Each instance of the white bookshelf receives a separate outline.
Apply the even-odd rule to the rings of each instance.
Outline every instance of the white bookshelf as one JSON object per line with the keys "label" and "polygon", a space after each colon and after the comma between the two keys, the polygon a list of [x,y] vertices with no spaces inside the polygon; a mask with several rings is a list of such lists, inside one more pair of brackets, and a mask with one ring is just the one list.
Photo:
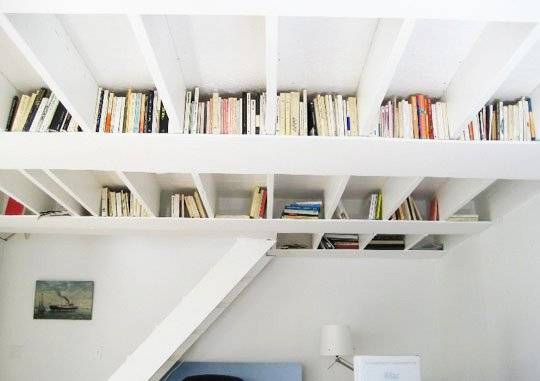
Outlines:
{"label": "white bookshelf", "polygon": [[[540,103],[540,6],[529,1],[509,8],[503,0],[463,5],[445,2],[444,6],[421,0],[411,4],[375,3],[359,7],[345,0],[330,3],[299,1],[283,6],[277,1],[253,2],[245,0],[194,2],[97,1],[84,3],[53,0],[43,3],[4,0],[0,6],[0,120],[4,125],[12,96],[45,86],[53,90],[86,132],[56,134],[0,133],[0,191],[22,202],[32,214],[51,209],[68,210],[70,217],[0,216],[1,233],[118,234],[141,232],[278,237],[302,236],[311,248],[300,252],[310,256],[332,256],[315,249],[324,233],[359,233],[361,250],[338,255],[361,256],[372,255],[363,249],[375,234],[391,233],[406,235],[406,258],[425,255],[412,249],[422,240],[434,238],[443,242],[447,250],[471,235],[480,233],[503,215],[540,192],[540,146],[535,142],[477,142],[389,139],[362,137],[228,136],[167,134],[93,134],[95,97],[99,86],[115,90],[157,88],[170,116],[170,132],[178,132],[183,122],[185,90],[199,85],[203,94],[217,91],[229,95],[250,89],[268,92],[267,124],[274,119],[275,110],[271,105],[277,91],[307,89],[310,95],[319,92],[337,92],[358,96],[360,128],[364,134],[374,125],[382,99],[419,92],[447,101],[452,132],[458,132],[483,104],[495,98],[508,99],[530,95],[537,110]],[[100,188],[104,187],[129,189],[148,210],[151,218],[100,218]],[[425,212],[428,200],[437,195],[442,222],[387,221],[396,208],[412,193]],[[210,218],[198,220],[165,218],[171,193],[190,193],[197,190]],[[278,219],[286,201],[322,199],[325,207],[321,221],[287,221]],[[253,187],[259,185],[268,187],[267,220],[213,219],[216,214],[248,214]],[[383,221],[368,221],[366,205],[370,192],[383,192]],[[450,223],[443,220],[471,203],[483,220],[477,223]],[[333,220],[333,213],[341,200],[353,219],[347,221]],[[294,256],[293,250],[275,254]]]}

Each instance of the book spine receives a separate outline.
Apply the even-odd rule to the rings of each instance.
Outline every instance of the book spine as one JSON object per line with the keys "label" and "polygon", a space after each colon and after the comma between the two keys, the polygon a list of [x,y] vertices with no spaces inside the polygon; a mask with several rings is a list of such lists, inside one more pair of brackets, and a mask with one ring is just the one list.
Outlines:
{"label": "book spine", "polygon": [[145,121],[146,131],[144,132],[148,133],[152,133],[152,124],[153,116],[154,104],[153,105],[154,98],[154,92],[150,90],[147,94],[146,120]]}
{"label": "book spine", "polygon": [[161,109],[160,118],[159,129],[159,133],[168,133],[168,121],[169,121],[167,113],[162,103],[160,109]]}
{"label": "book spine", "polygon": [[19,103],[19,97],[15,95],[12,99],[12,100],[5,129],[7,131],[11,131],[15,118],[15,117]]}
{"label": "book spine", "polygon": [[25,123],[23,129],[25,132],[29,131],[32,124],[39,108],[40,108],[43,98],[45,98],[47,93],[47,89],[43,88],[41,88],[38,92],[31,107],[31,108]]}

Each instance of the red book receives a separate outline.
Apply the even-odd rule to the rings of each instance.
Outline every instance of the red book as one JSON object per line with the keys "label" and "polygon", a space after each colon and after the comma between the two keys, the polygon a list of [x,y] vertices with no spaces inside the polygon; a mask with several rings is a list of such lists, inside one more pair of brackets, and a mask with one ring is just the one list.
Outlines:
{"label": "red book", "polygon": [[25,206],[21,204],[12,198],[10,197],[8,200],[5,211],[5,215],[23,215],[25,210]]}
{"label": "red book", "polygon": [[260,218],[264,218],[266,213],[267,193],[267,190],[265,189],[263,189],[263,191],[260,208],[259,212],[259,216]]}
{"label": "red book", "polygon": [[425,96],[421,94],[417,94],[419,95],[416,95],[417,101],[418,115],[419,137],[421,139],[425,139],[429,136],[426,134],[427,130],[427,122],[426,105]]}
{"label": "red book", "polygon": [[426,97],[427,107],[428,127],[429,139],[434,139],[433,123],[432,118],[431,99]]}
{"label": "red book", "polygon": [[430,205],[429,220],[433,221],[437,221],[439,220],[438,201],[435,197],[433,200],[432,198]]}

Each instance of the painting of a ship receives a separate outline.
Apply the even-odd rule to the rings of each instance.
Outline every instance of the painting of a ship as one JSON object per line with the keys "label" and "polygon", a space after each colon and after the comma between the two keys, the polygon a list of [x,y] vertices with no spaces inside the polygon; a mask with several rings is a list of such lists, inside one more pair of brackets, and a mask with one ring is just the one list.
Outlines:
{"label": "painting of a ship", "polygon": [[34,310],[34,319],[57,319],[80,320],[91,320],[92,316],[93,298],[93,281],[36,281],[36,288]]}

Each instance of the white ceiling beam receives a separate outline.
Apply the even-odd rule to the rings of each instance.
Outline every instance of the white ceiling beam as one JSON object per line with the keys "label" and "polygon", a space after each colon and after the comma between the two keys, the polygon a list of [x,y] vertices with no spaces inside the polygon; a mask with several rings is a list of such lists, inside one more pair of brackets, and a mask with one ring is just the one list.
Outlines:
{"label": "white ceiling beam", "polygon": [[82,216],[87,214],[82,205],[52,179],[48,175],[45,171],[39,170],[19,170],[30,181],[54,200],[73,216]]}
{"label": "white ceiling beam", "polygon": [[80,2],[60,0],[50,0],[46,2],[38,2],[30,0],[1,0],[0,11],[8,13],[73,13],[77,14],[110,13],[123,14],[131,12],[142,14],[175,14],[256,15],[261,16],[272,14],[283,16],[355,17],[377,18],[381,17],[396,18],[456,19],[473,20],[528,21],[540,20],[540,8],[535,0],[515,0],[510,8],[506,0],[478,0],[473,2],[434,0],[368,2],[359,7],[349,0],[336,0],[329,2],[306,0],[291,1],[286,4],[279,0],[270,0],[262,2],[255,2],[251,0],[230,0],[226,2],[218,0],[209,0],[202,2],[176,2],[168,0],[155,0],[150,2],[141,0],[95,0],[91,2]]}
{"label": "white ceiling beam", "polygon": [[167,20],[165,16],[148,16],[129,14],[129,19],[137,41],[145,59],[149,71],[152,77],[160,98],[165,106],[169,120],[169,133],[179,133],[183,130],[184,118],[185,97],[186,89],[185,84],[179,60],[176,54],[176,49],[172,40]]}
{"label": "white ceiling beam", "polygon": [[445,99],[448,104],[448,117],[452,137],[457,137],[478,112],[491,98],[540,38],[540,24],[530,24],[488,23],[473,47],[469,55],[462,64],[452,79],[445,92]]}
{"label": "white ceiling beam", "polygon": [[239,238],[233,246],[204,276],[192,290],[182,298],[180,302],[164,320],[157,325],[153,331],[112,375],[109,380],[113,381],[136,380],[145,381],[150,379],[187,339],[197,331],[219,306],[222,301],[238,286],[243,286],[242,281],[246,275],[264,259],[266,252],[274,245],[274,240],[254,239],[245,239]]}
{"label": "white ceiling beam", "polygon": [[415,22],[413,19],[380,19],[374,34],[369,53],[362,71],[357,91],[357,99],[359,130],[361,135],[365,136],[370,135],[373,130],[377,128],[379,115],[379,109],[389,87],[410,37],[414,28]]}
{"label": "white ceiling beam", "polygon": [[0,26],[5,32],[48,86],[55,94],[81,128],[86,131],[94,131],[95,108],[98,86],[96,82],[58,18],[54,15],[40,14],[10,15],[0,14]]}
{"label": "white ceiling beam", "polygon": [[160,201],[161,190],[157,182],[156,175],[151,173],[131,172],[124,172],[118,171],[117,175],[135,197],[147,211],[151,217],[159,217]]}
{"label": "white ceiling beam", "polygon": [[20,172],[16,170],[0,170],[0,191],[22,204],[34,214],[38,214],[43,211],[51,210],[54,206],[55,202],[52,198],[40,189],[29,180]]}

